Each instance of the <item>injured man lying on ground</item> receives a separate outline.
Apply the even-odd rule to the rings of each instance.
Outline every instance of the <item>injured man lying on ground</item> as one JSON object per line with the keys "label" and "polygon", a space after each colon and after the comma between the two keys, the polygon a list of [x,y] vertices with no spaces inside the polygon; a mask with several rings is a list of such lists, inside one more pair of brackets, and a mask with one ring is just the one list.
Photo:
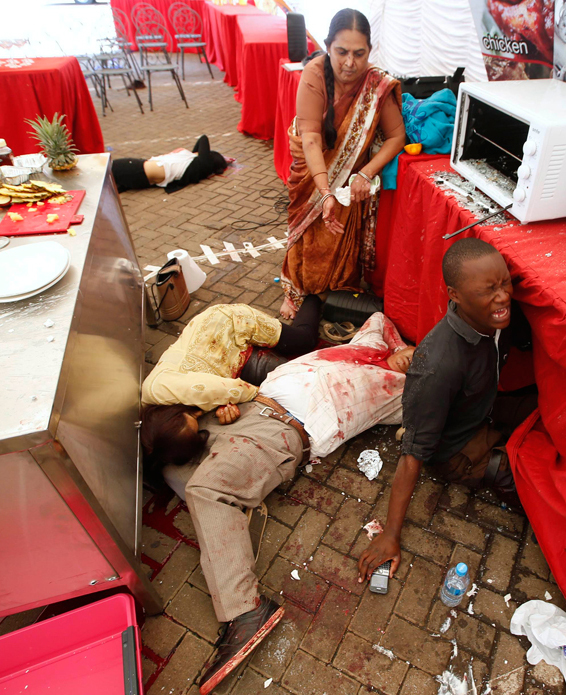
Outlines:
{"label": "injured man lying on ground", "polygon": [[[200,682],[200,692],[205,695],[213,690],[262,640],[283,617],[284,608],[259,593],[254,558],[245,509],[256,507],[277,486],[293,478],[299,465],[306,464],[311,456],[326,456],[352,437],[377,424],[400,424],[402,391],[414,348],[405,345],[391,322],[382,313],[374,313],[348,345],[322,349],[281,365],[268,375],[252,401],[218,407],[215,414],[180,405],[150,406],[143,414],[142,441],[152,466],[164,465],[163,475],[168,484],[186,501],[195,527],[201,552],[201,566],[206,579],[218,620],[225,624],[218,650]],[[174,426],[165,417],[169,408],[175,410]]]}

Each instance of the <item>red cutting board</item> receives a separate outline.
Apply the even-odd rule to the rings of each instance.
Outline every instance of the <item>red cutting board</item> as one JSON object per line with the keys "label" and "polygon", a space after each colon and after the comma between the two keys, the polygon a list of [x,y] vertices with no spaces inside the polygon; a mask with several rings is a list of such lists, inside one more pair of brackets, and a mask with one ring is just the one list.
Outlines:
{"label": "red cutting board", "polygon": [[[24,219],[20,221],[12,221],[7,213],[0,223],[0,236],[18,236],[57,233],[66,233],[71,224],[80,224],[85,217],[76,215],[85,194],[85,189],[76,191],[67,191],[66,195],[72,196],[72,200],[62,204],[55,204],[46,200],[42,206],[35,202],[29,208],[26,203],[12,204],[8,211],[20,214]],[[47,214],[57,214],[60,218],[52,223],[47,223]]]}

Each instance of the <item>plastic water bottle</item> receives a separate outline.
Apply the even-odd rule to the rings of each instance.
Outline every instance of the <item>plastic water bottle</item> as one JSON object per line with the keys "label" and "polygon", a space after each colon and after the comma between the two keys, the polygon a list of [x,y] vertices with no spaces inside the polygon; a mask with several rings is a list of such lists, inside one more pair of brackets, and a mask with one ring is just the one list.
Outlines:
{"label": "plastic water bottle", "polygon": [[469,585],[468,566],[464,563],[459,563],[449,570],[447,574],[442,588],[440,597],[442,601],[446,606],[453,607],[457,606],[462,600]]}

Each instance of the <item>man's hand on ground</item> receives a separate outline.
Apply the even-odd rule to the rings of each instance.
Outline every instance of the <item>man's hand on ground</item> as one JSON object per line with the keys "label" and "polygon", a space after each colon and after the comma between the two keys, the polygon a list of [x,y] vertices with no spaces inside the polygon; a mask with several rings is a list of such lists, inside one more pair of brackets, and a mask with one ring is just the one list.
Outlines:
{"label": "man's hand on ground", "polygon": [[234,422],[239,418],[241,414],[239,409],[237,405],[233,404],[229,404],[225,406],[219,406],[216,411],[216,416],[219,420],[219,424],[222,425],[232,424]]}
{"label": "man's hand on ground", "polygon": [[400,563],[400,548],[399,541],[396,537],[385,530],[384,532],[373,539],[368,547],[362,554],[358,563],[359,576],[358,581],[362,582],[370,579],[372,574],[375,569],[388,560],[391,560],[391,566],[389,576],[393,577]]}

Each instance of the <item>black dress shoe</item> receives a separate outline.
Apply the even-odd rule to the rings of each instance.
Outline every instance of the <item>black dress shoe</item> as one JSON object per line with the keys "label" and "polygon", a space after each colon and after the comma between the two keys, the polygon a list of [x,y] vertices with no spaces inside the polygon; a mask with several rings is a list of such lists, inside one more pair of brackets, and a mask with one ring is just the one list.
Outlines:
{"label": "black dress shoe", "polygon": [[273,601],[262,595],[258,607],[237,617],[225,626],[216,655],[199,683],[200,695],[207,695],[257,647],[267,634],[274,628],[284,615],[284,608]]}

